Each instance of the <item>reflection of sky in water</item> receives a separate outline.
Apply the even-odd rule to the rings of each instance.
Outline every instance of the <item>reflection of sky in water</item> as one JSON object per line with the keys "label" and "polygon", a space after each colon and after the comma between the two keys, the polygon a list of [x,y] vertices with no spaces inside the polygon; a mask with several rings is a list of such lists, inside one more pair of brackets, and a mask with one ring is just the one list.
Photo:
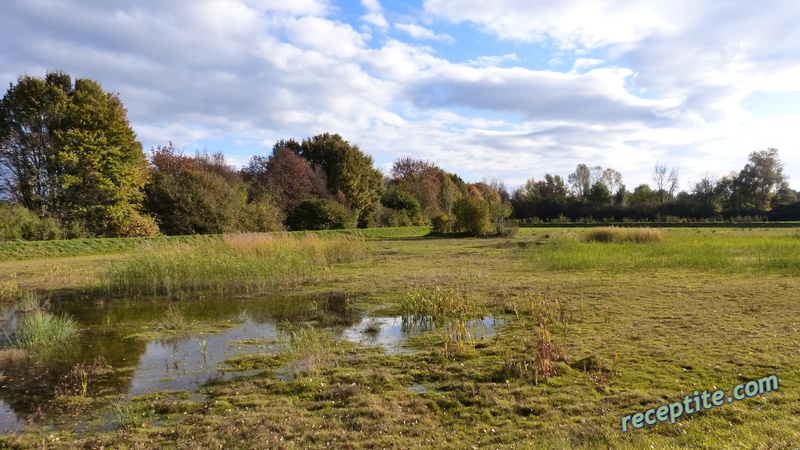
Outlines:
{"label": "reflection of sky in water", "polygon": [[[136,396],[159,391],[193,391],[213,379],[230,379],[243,374],[224,364],[225,360],[242,355],[276,352],[279,333],[275,323],[290,319],[292,311],[302,309],[295,306],[289,309],[244,311],[244,306],[259,304],[242,302],[241,304],[219,303],[221,314],[211,314],[219,319],[237,317],[242,323],[215,333],[201,335],[193,334],[166,340],[155,340],[139,343],[139,350],[135,350],[129,345],[120,345],[119,341],[126,333],[120,330],[111,333],[91,330],[107,330],[109,325],[124,321],[123,325],[131,329],[154,320],[152,313],[135,320],[134,315],[126,313],[125,304],[117,305],[121,309],[113,316],[109,310],[86,305],[85,310],[68,311],[72,316],[83,319],[90,345],[72,347],[74,360],[67,358],[61,363],[65,369],[80,361],[91,362],[96,354],[108,355],[108,351],[130,350],[130,353],[118,355],[114,365],[118,367],[135,365],[132,371],[119,373],[117,393]],[[403,348],[402,339],[422,334],[430,328],[404,322],[401,317],[360,318],[356,314],[349,323],[356,323],[348,328],[336,328],[339,338],[367,346],[381,346],[388,355],[414,351]],[[0,434],[26,426],[25,417],[19,416],[8,403],[0,399]],[[468,323],[476,341],[493,333],[494,318],[481,320]],[[3,308],[0,312],[0,327],[8,333],[12,332],[18,314]],[[365,329],[373,320],[381,326],[377,334],[364,333]],[[247,339],[262,340],[262,344],[238,344],[233,342]],[[201,344],[205,340],[205,354]],[[5,340],[1,331],[0,340]],[[117,346],[108,345],[116,341]],[[280,376],[280,368],[275,376]]]}
{"label": "reflection of sky in water", "polygon": [[18,416],[7,404],[0,400],[0,433],[6,432],[23,426],[27,423],[24,418]]}
{"label": "reflection of sky in water", "polygon": [[[234,377],[236,373],[221,373],[216,369],[225,367],[224,361],[238,355],[262,353],[275,353],[275,344],[267,345],[229,345],[234,341],[246,339],[259,339],[271,342],[277,338],[277,331],[274,322],[256,323],[248,320],[240,326],[214,334],[187,336],[166,341],[160,340],[149,341],[144,354],[140,358],[132,377],[130,388],[128,394],[134,396],[161,390],[187,390],[194,389],[212,379],[229,379]],[[204,356],[201,344],[204,338],[206,344]]]}
{"label": "reflection of sky in water", "polygon": [[[421,326],[415,326],[403,321],[401,316],[389,317],[363,318],[360,323],[345,330],[342,335],[342,339],[368,346],[381,346],[387,354],[411,353],[415,350],[405,348],[402,344],[402,339],[417,336],[429,330],[431,327]],[[471,321],[467,323],[474,340],[480,340],[494,333],[494,325],[501,323],[490,316],[484,319]],[[375,334],[363,332],[373,321],[380,324],[380,331]]]}

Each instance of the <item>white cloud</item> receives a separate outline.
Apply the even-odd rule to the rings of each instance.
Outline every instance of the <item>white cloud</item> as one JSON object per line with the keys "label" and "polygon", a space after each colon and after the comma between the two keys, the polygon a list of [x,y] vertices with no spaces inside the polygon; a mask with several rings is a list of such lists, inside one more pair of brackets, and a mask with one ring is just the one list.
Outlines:
{"label": "white cloud", "polygon": [[367,10],[367,14],[360,17],[361,20],[385,30],[389,25],[383,14],[382,8],[378,0],[361,0],[362,6]]}
{"label": "white cloud", "polygon": [[477,58],[473,60],[469,60],[466,64],[476,67],[495,67],[499,65],[505,61],[518,61],[519,59],[515,53],[510,53],[500,56],[482,56]]}
{"label": "white cloud", "polygon": [[[96,0],[10,0],[0,18],[0,82],[7,84],[22,74],[41,76],[48,69],[61,69],[77,77],[95,78],[108,90],[119,93],[146,148],[171,140],[190,149],[201,145],[233,152],[237,162],[267,152],[277,138],[302,138],[324,132],[338,132],[376,157],[377,164],[385,166],[401,154],[427,158],[467,179],[501,178],[514,185],[548,172],[567,176],[579,162],[620,169],[629,187],[647,181],[656,159],[681,168],[684,179],[711,169],[719,173],[741,169],[749,152],[770,146],[779,148],[789,174],[800,172],[800,154],[796,149],[799,117],[782,115],[762,117],[745,110],[740,103],[754,92],[791,93],[800,90],[800,38],[792,19],[800,15],[800,4],[786,0],[770,0],[770,6],[742,1],[685,3],[662,0],[554,1],[499,0],[495,2],[428,0],[419,14],[387,10],[396,4],[363,0],[362,8],[344,12],[333,1],[225,0],[147,0],[125,3]],[[381,27],[385,17],[397,18],[395,39],[373,40],[362,28]],[[468,24],[453,32],[458,42],[438,28],[442,20]],[[560,60],[548,70],[532,69],[533,58]],[[487,45],[474,49],[468,46],[478,40]],[[431,48],[416,43],[426,38]],[[476,29],[489,35],[470,35]]]}
{"label": "white cloud", "polygon": [[573,64],[572,70],[571,68],[570,73],[575,74],[583,72],[586,69],[588,69],[604,63],[604,61],[599,59],[593,58],[577,58]]}
{"label": "white cloud", "polygon": [[415,24],[409,24],[395,23],[394,27],[406,33],[415,39],[424,39],[448,42],[453,42],[454,40],[452,37],[446,34],[442,34],[436,33],[431,30]]}
{"label": "white cloud", "polygon": [[594,48],[615,43],[637,41],[646,37],[655,29],[674,29],[676,2],[668,0],[646,0],[635,2],[620,0],[545,0],[534,2],[523,0],[499,0],[492,2],[477,0],[425,0],[424,9],[431,14],[456,23],[469,22],[502,39],[516,41],[533,42],[554,39],[564,48],[584,47]]}

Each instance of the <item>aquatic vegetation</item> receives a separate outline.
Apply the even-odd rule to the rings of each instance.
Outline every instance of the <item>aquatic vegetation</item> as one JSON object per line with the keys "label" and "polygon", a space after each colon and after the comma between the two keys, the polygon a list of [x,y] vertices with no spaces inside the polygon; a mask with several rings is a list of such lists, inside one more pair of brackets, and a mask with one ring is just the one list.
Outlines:
{"label": "aquatic vegetation", "polygon": [[324,274],[333,263],[355,260],[366,256],[366,247],[362,238],[344,235],[321,238],[311,234],[298,238],[288,234],[249,233],[238,235],[227,235],[219,239],[198,244],[180,244],[169,246],[159,246],[132,256],[117,264],[106,275],[107,289],[113,293],[136,295],[164,295],[181,298],[186,296],[207,294],[224,295],[241,293],[250,294],[271,290],[278,286],[291,286],[304,280]]}
{"label": "aquatic vegetation", "polygon": [[289,324],[287,328],[279,342],[281,353],[289,359],[289,369],[291,374],[295,376],[305,374],[314,373],[333,358],[332,348],[335,342],[329,332],[315,329],[310,326],[297,326]]}
{"label": "aquatic vegetation", "polygon": [[21,312],[30,312],[40,310],[45,310],[49,308],[49,301],[36,292],[27,290],[21,290],[18,295],[15,305],[17,310]]}
{"label": "aquatic vegetation", "polygon": [[185,314],[181,309],[174,305],[170,305],[165,312],[157,327],[157,331],[161,331],[165,330],[170,331],[185,331],[197,322],[196,320],[190,321],[187,319]]}
{"label": "aquatic vegetation", "polygon": [[0,280],[0,302],[8,301],[12,301],[16,299],[20,293],[20,289],[16,272],[11,274],[11,275]]}
{"label": "aquatic vegetation", "polygon": [[73,319],[64,315],[57,316],[51,313],[40,311],[33,311],[24,315],[17,326],[16,333],[16,345],[20,347],[25,347],[48,348],[60,344],[64,344],[77,339],[80,333],[80,329],[78,323]]}

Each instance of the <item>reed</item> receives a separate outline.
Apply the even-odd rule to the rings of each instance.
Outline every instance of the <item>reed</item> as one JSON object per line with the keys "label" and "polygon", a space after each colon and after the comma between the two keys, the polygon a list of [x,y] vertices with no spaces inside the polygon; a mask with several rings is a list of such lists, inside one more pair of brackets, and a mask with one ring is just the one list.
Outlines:
{"label": "reed", "polygon": [[317,330],[309,326],[297,326],[289,324],[286,330],[279,341],[279,345],[282,354],[289,358],[288,369],[293,376],[315,373],[324,365],[331,361],[333,356],[332,349],[334,342],[332,337],[328,332]]}
{"label": "reed", "polygon": [[328,272],[330,265],[334,263],[355,260],[366,256],[366,247],[363,239],[351,236],[334,236],[324,239],[311,234],[300,238],[287,234],[248,233],[235,235],[227,235],[213,241],[153,247],[129,258],[112,268],[105,277],[108,290],[113,293],[132,295],[164,295],[181,298],[191,295],[215,294],[219,295],[260,293],[280,286],[291,286],[305,280]]}
{"label": "reed", "polygon": [[56,345],[63,344],[73,341],[79,336],[80,330],[77,322],[72,318],[65,316],[57,316],[50,313],[37,310],[26,314],[22,318],[19,323],[16,330],[16,344],[20,347],[27,347],[48,348]]}
{"label": "reed", "polygon": [[630,242],[641,243],[663,241],[664,235],[660,229],[650,228],[621,228],[613,227],[600,227],[591,229],[587,234],[587,241],[614,243]]}
{"label": "reed", "polygon": [[186,317],[185,313],[175,305],[170,305],[165,312],[157,327],[157,331],[161,331],[165,330],[172,331],[184,331],[197,323],[197,320],[189,321]]}

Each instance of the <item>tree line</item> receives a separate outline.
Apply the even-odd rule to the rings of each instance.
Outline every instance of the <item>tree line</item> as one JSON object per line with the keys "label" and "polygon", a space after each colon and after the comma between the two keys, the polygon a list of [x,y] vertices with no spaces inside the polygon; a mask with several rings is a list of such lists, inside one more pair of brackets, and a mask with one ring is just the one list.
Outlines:
{"label": "tree line", "polygon": [[523,221],[656,219],[669,216],[696,219],[720,219],[728,215],[797,210],[797,193],[789,189],[775,148],[753,152],[743,170],[720,178],[706,176],[685,191],[679,191],[678,171],[658,162],[653,172],[654,189],[645,183],[628,192],[618,171],[580,164],[566,179],[548,173],[542,180],[531,179],[510,194],[500,180],[469,183],[428,161],[407,157],[396,160],[388,176],[375,168],[373,158],[339,135],[326,133],[301,140],[278,140],[268,156],[255,156],[240,170],[229,164],[221,153],[184,154],[171,143],[154,147],[146,155],[131,126],[120,98],[89,79],[72,79],[67,73],[51,71],[43,78],[23,76],[11,85],[0,103],[0,239],[46,239],[86,236],[138,236],[223,233],[237,231],[265,231],[420,225],[431,225],[434,232],[484,235],[503,231],[506,218]]}

